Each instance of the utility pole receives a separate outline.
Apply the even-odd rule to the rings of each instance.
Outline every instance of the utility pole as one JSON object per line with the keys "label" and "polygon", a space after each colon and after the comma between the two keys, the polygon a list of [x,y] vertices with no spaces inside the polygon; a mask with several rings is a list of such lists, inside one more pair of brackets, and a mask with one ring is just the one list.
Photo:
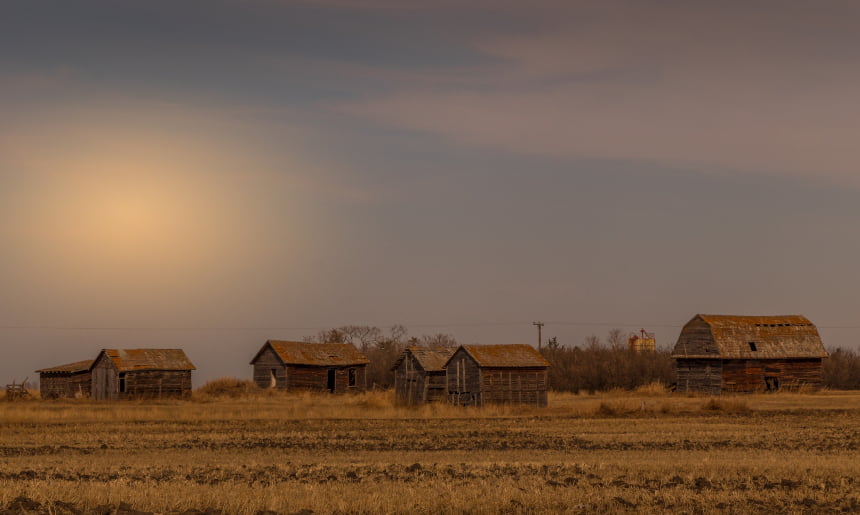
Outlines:
{"label": "utility pole", "polygon": [[539,352],[541,350],[542,336],[541,337],[542,328],[545,324],[543,322],[537,321],[532,323],[534,324],[533,325],[537,326],[538,332],[538,348]]}

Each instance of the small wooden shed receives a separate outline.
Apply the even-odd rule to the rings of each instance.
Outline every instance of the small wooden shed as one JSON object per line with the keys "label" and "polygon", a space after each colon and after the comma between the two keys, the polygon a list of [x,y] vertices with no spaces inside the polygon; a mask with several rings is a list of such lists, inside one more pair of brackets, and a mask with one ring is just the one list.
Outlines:
{"label": "small wooden shed", "polygon": [[807,318],[798,315],[780,316],[734,316],[697,314],[683,327],[673,352],[677,374],[677,392],[694,392],[717,395],[723,392],[752,392],[802,388],[820,388],[822,384],[822,361],[827,355],[816,327]]}
{"label": "small wooden shed", "polygon": [[351,391],[366,391],[366,385],[368,358],[351,344],[331,343],[313,343],[273,340],[268,340],[258,352],[250,363],[254,368],[254,381],[260,388],[270,388],[327,391],[333,393],[343,393]]}
{"label": "small wooden shed", "polygon": [[93,360],[85,360],[54,367],[37,370],[40,375],[40,394],[42,399],[71,398],[86,398],[90,396],[91,390],[91,374],[90,370]]}
{"label": "small wooden shed", "polygon": [[537,350],[529,345],[521,344],[512,345],[465,345],[458,348],[445,364],[449,402],[454,404],[481,406],[487,404],[519,404],[539,406],[547,406],[548,373],[549,364]]}
{"label": "small wooden shed", "polygon": [[191,373],[195,368],[182,349],[148,349],[105,349],[100,352],[91,367],[92,377],[92,397],[98,400],[113,399],[183,397],[189,396],[192,388]]}
{"label": "small wooden shed", "polygon": [[405,349],[392,368],[395,374],[395,400],[397,404],[412,405],[436,401],[447,401],[447,388],[445,364],[456,349],[451,347],[433,347],[411,346]]}

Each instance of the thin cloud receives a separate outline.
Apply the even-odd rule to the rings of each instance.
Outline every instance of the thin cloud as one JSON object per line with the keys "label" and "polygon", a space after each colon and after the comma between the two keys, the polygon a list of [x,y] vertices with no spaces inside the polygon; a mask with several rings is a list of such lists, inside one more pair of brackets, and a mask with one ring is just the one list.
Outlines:
{"label": "thin cloud", "polygon": [[403,82],[389,86],[394,93],[363,101],[338,104],[336,110],[392,125],[440,134],[456,141],[517,152],[571,158],[614,158],[649,161],[676,166],[725,169],[855,181],[860,152],[853,139],[860,126],[860,111],[853,99],[860,83],[859,54],[845,48],[847,42],[857,42],[853,28],[843,20],[857,13],[854,6],[835,3],[809,14],[797,3],[775,12],[772,4],[760,3],[751,7],[681,6],[659,8],[620,4],[623,9],[595,8],[567,11],[582,23],[560,28],[560,22],[547,20],[544,32],[516,35],[478,34],[471,43],[496,65],[460,71],[469,85]]}

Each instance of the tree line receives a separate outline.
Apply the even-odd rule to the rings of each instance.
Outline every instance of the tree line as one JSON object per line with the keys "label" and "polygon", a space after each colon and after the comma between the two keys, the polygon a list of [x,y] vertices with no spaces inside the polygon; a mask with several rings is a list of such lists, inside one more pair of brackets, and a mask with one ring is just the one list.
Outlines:
{"label": "tree line", "polygon": [[[549,383],[552,390],[590,393],[615,389],[630,390],[657,382],[669,387],[675,383],[674,363],[671,357],[671,346],[658,347],[654,352],[638,352],[629,349],[626,336],[621,329],[612,329],[603,340],[595,335],[587,337],[581,345],[568,346],[559,343],[556,338],[550,338],[540,351],[551,365],[549,369]],[[362,351],[370,361],[367,372],[368,386],[377,389],[393,388],[394,381],[393,366],[407,346],[432,346],[455,347],[459,345],[454,335],[443,333],[416,336],[409,336],[407,327],[398,324],[385,329],[364,325],[349,325],[325,330],[303,339],[308,342],[351,343]],[[823,361],[823,384],[828,389],[860,389],[860,354],[856,350],[838,348],[829,350],[830,357]]]}

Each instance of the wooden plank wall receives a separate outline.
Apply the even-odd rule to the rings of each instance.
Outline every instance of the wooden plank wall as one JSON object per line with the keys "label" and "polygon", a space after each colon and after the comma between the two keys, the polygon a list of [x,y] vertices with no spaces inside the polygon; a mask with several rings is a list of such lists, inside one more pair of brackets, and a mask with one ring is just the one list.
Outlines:
{"label": "wooden plank wall", "polygon": [[91,396],[92,378],[92,374],[88,371],[83,373],[75,374],[70,377],[69,384],[70,390],[69,392],[71,397],[89,398]]}
{"label": "wooden plank wall", "polygon": [[90,396],[92,376],[89,372],[74,373],[76,374],[60,373],[44,373],[40,374],[40,394],[43,399],[62,398],[70,398],[81,397],[86,398]]}
{"label": "wooden plank wall", "polygon": [[178,371],[172,370],[144,370],[142,371],[131,371],[125,373],[125,393],[119,393],[119,397],[130,398],[159,398],[186,397],[190,395],[192,386],[191,381],[191,370]]}
{"label": "wooden plank wall", "polygon": [[722,389],[722,365],[720,360],[698,359],[676,359],[677,387],[677,391],[681,393],[700,393],[712,395],[719,395]]}
{"label": "wooden plank wall", "polygon": [[447,398],[447,379],[444,371],[435,371],[433,372],[426,372],[424,389],[425,395],[424,402],[434,402],[445,401]]}
{"label": "wooden plank wall", "polygon": [[548,371],[544,369],[482,368],[482,392],[481,399],[484,404],[520,404],[538,406],[547,406],[547,385]]}
{"label": "wooden plank wall", "polygon": [[[289,365],[286,368],[286,389],[328,391],[327,385],[328,379],[328,370],[335,370],[335,388],[334,393],[345,393],[351,391],[366,391],[366,365],[359,365],[337,368],[333,367]],[[356,383],[353,387],[348,386],[350,368],[355,369]]]}
{"label": "wooden plank wall", "polygon": [[395,370],[395,402],[400,405],[415,405],[424,402],[423,396],[426,380],[426,373],[416,365],[414,357],[410,354],[407,354]]}
{"label": "wooden plank wall", "polygon": [[272,387],[271,375],[273,370],[275,371],[276,381],[275,388],[286,388],[286,377],[287,371],[273,350],[267,346],[265,350],[255,359],[254,364],[253,378],[256,385],[261,388],[268,388]]}
{"label": "wooden plank wall", "polygon": [[777,389],[782,390],[797,390],[803,388],[819,389],[822,385],[822,359],[775,359],[773,360],[724,360],[723,365],[723,378],[724,390],[728,392],[753,392]]}
{"label": "wooden plank wall", "polygon": [[400,363],[395,370],[395,402],[400,405],[414,405],[427,402],[444,401],[447,397],[447,381],[444,371],[427,372],[416,365],[414,358],[408,354]]}
{"label": "wooden plank wall", "polygon": [[42,399],[51,399],[68,397],[68,383],[70,379],[69,375],[42,373],[40,376],[40,380],[39,384],[40,388],[40,395]]}
{"label": "wooden plank wall", "polygon": [[97,400],[116,399],[118,394],[117,372],[111,361],[102,354],[97,360],[92,369],[92,397]]}
{"label": "wooden plank wall", "polygon": [[459,348],[448,362],[446,370],[448,401],[453,404],[460,405],[481,405],[481,369],[474,360],[464,349]]}

